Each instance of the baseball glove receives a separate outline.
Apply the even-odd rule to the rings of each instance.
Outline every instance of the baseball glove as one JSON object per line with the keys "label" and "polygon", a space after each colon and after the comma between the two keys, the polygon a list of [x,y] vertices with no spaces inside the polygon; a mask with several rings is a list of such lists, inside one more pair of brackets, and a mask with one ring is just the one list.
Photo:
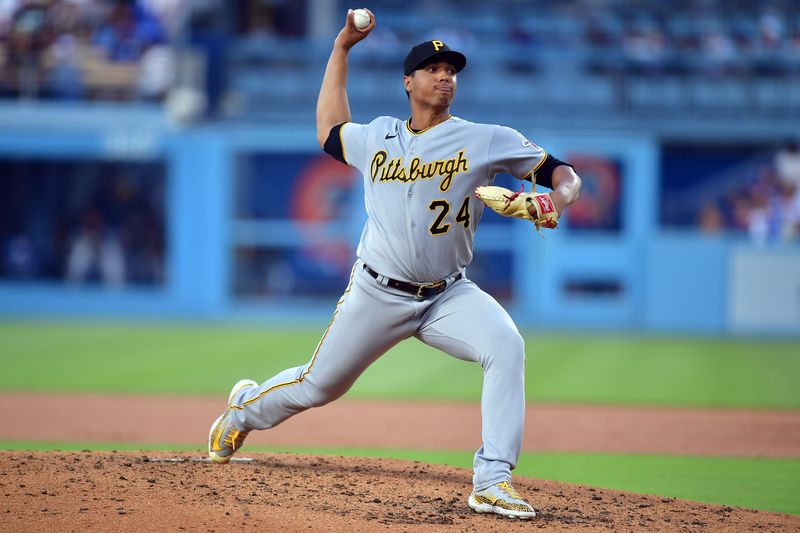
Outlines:
{"label": "baseball glove", "polygon": [[[533,222],[540,233],[542,227],[549,229],[557,228],[559,215],[549,195],[545,193],[536,193],[534,184],[534,190],[529,193],[524,193],[524,186],[517,192],[498,186],[481,186],[476,188],[475,195],[494,211],[503,216],[522,218]],[[527,208],[533,204],[536,214],[532,216]]]}

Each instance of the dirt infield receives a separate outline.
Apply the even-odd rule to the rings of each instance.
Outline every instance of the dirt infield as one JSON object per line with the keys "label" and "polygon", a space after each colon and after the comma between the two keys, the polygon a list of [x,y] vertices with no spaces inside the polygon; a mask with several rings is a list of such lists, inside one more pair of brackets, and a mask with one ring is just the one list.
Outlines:
{"label": "dirt infield", "polygon": [[[579,529],[625,531],[751,531],[800,531],[800,517],[517,477],[515,484],[540,513],[531,523],[472,513],[465,503],[471,487],[470,470],[396,460],[247,453],[247,447],[241,453],[252,460],[223,465],[210,464],[202,453],[0,452],[0,531],[224,531],[242,529],[297,531],[513,531],[533,528],[549,530]],[[530,405],[526,417],[525,451],[601,452],[770,457],[800,457],[800,412],[769,411]],[[4,424],[0,425],[0,440],[165,444],[204,448],[210,422],[224,409],[224,398],[181,398],[23,393],[0,393]],[[342,446],[474,450],[480,441],[480,407],[470,404],[342,400],[296,417],[274,430],[251,433],[246,446]]]}
{"label": "dirt infield", "polygon": [[669,499],[532,479],[517,479],[516,487],[534,503],[540,515],[528,522],[474,513],[466,505],[471,473],[463,469],[384,459],[375,459],[251,454],[252,461],[218,465],[206,461],[197,454],[161,452],[156,454],[79,452],[63,453],[0,452],[0,492],[4,497],[0,506],[0,528],[4,531],[232,531],[239,530],[286,531],[415,531],[502,531],[583,529],[617,531],[800,531],[800,517]]}

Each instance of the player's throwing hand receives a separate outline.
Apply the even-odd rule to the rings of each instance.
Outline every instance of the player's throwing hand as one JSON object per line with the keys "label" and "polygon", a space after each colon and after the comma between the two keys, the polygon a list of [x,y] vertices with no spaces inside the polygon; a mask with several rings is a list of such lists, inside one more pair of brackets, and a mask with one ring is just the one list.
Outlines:
{"label": "player's throwing hand", "polygon": [[375,18],[370,10],[363,8],[369,14],[370,20],[369,24],[362,29],[358,29],[355,22],[355,13],[353,9],[348,10],[345,26],[342,29],[336,39],[336,44],[341,46],[348,50],[357,43],[365,38],[372,30],[376,24]]}

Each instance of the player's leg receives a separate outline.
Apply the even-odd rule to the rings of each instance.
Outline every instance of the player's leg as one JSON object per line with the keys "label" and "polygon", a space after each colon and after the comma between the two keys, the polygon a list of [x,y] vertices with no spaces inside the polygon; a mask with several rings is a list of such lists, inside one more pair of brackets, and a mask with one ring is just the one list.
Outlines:
{"label": "player's leg", "polygon": [[242,430],[263,429],[274,427],[293,415],[309,408],[323,405],[337,399],[347,391],[368,366],[395,344],[413,333],[412,306],[388,301],[391,295],[363,271],[360,262],[356,266],[351,282],[338,304],[331,321],[309,362],[305,365],[285,370],[257,387],[248,388],[234,398],[232,404],[233,423]]}
{"label": "player's leg", "polygon": [[521,449],[525,410],[524,383],[524,342],[508,313],[489,295],[468,280],[459,280],[427,309],[423,325],[416,335],[422,341],[460,359],[477,362],[481,365],[484,375],[481,403],[482,421],[482,446],[475,455],[473,483],[477,491],[511,479],[511,470],[516,466]]}

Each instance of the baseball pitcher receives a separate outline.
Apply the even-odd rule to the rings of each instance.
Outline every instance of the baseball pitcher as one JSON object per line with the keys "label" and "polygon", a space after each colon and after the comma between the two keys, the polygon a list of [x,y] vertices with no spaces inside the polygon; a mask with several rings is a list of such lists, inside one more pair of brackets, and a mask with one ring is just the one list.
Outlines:
{"label": "baseball pitcher", "polygon": [[[318,143],[328,154],[363,174],[367,217],[349,282],[318,345],[307,364],[284,371],[261,384],[242,379],[231,389],[226,410],[210,427],[209,454],[215,462],[228,462],[251,430],[272,428],[301,411],[331,402],[343,395],[370,364],[399,342],[412,336],[457,358],[480,364],[484,375],[482,394],[482,445],[474,455],[473,490],[467,502],[474,511],[524,519],[535,517],[535,511],[514,489],[510,480],[521,450],[525,407],[524,388],[525,347],[522,338],[507,312],[468,278],[466,268],[472,260],[474,236],[485,204],[502,215],[528,219],[538,228],[555,229],[561,212],[577,198],[581,183],[570,164],[563,163],[513,129],[497,125],[472,123],[449,113],[457,90],[457,73],[466,66],[466,57],[437,39],[414,46],[405,58],[403,82],[410,106],[410,118],[379,117],[367,124],[352,123],[346,91],[348,51],[371,32],[376,22],[371,12],[368,26],[358,31],[352,9],[335,40],[319,94],[316,117]],[[534,183],[532,193],[517,192],[492,185],[495,175],[503,172]],[[552,189],[552,193],[535,193],[537,183]]]}

